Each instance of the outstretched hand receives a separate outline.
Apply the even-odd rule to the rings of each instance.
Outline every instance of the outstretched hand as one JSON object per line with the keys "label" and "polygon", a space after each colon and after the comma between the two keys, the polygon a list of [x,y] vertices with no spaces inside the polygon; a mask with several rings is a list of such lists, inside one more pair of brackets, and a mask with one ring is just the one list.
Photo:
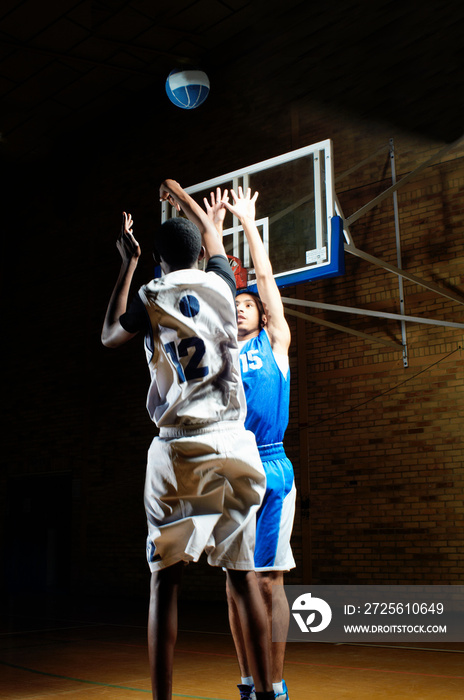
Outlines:
{"label": "outstretched hand", "polygon": [[132,260],[137,261],[141,254],[141,250],[139,245],[133,235],[133,221],[130,213],[123,212],[121,231],[116,243],[117,248],[124,263],[128,263]]}
{"label": "outstretched hand", "polygon": [[222,231],[223,222],[227,211],[225,204],[229,201],[228,190],[225,190],[221,195],[221,190],[218,186],[216,189],[216,194],[213,192],[210,193],[210,202],[205,196],[203,201],[204,201],[206,212],[209,218],[214,224],[218,230]]}
{"label": "outstretched hand", "polygon": [[181,208],[179,203],[174,197],[169,186],[174,185],[181,187],[177,182],[173,180],[167,179],[160,186],[159,193],[160,201],[168,201],[176,210],[180,212]]}
{"label": "outstretched hand", "polygon": [[256,213],[255,204],[259,193],[256,191],[251,198],[251,188],[248,188],[246,195],[243,194],[243,190],[241,186],[238,187],[238,196],[232,188],[231,193],[234,203],[230,204],[228,201],[224,201],[224,204],[230,212],[236,216],[242,221],[245,219],[254,221]]}

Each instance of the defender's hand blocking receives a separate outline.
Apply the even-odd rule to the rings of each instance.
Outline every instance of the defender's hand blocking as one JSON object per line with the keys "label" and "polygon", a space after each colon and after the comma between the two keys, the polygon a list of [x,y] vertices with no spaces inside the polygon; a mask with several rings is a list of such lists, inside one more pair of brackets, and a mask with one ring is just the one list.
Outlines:
{"label": "defender's hand blocking", "polygon": [[234,203],[232,206],[228,201],[223,200],[224,204],[230,212],[239,218],[242,223],[244,219],[254,221],[256,212],[255,208],[255,204],[259,193],[256,191],[251,198],[251,188],[248,188],[245,197],[241,186],[238,187],[238,196],[232,188],[231,193]]}
{"label": "defender's hand blocking", "polygon": [[214,224],[219,233],[222,234],[224,218],[227,212],[225,204],[229,199],[228,190],[225,190],[221,195],[221,189],[217,186],[216,193],[212,192],[210,194],[210,203],[205,196],[204,201],[206,212],[209,218]]}
{"label": "defender's hand blocking", "polygon": [[141,254],[141,250],[139,245],[133,235],[133,221],[130,213],[123,212],[121,231],[116,243],[117,248],[124,263],[128,263],[132,260],[137,261]]}

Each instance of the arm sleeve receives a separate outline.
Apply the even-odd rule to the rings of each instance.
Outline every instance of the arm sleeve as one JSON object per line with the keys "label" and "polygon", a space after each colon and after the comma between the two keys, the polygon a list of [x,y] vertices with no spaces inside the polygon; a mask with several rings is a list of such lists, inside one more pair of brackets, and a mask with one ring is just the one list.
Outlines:
{"label": "arm sleeve", "polygon": [[206,272],[214,272],[224,279],[230,288],[235,300],[236,288],[235,278],[227,258],[223,255],[214,255],[209,260],[206,267]]}
{"label": "arm sleeve", "polygon": [[146,332],[149,326],[147,313],[144,305],[138,293],[132,300],[126,312],[120,316],[119,321],[124,329],[128,332],[132,333],[141,332]]}

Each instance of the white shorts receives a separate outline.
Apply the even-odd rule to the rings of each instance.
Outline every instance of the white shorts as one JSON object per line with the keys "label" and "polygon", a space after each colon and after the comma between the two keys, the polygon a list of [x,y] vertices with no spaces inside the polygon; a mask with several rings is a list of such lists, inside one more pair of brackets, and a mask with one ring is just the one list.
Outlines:
{"label": "white shorts", "polygon": [[264,497],[266,479],[254,436],[239,423],[221,423],[191,432],[162,429],[159,437],[155,437],[149,449],[144,499],[148,525],[147,558],[151,572],[173,565],[179,561],[197,561],[204,550],[210,565],[239,570],[252,570],[254,566],[254,551],[256,527],[256,514]]}

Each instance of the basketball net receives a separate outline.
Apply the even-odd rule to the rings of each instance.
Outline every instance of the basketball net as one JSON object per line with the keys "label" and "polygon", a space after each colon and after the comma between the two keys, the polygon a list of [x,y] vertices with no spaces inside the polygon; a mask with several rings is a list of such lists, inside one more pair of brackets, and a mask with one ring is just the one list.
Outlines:
{"label": "basketball net", "polygon": [[227,255],[227,257],[235,278],[237,290],[247,287],[248,277],[248,273],[247,269],[243,267],[240,259],[236,257],[231,255]]}

